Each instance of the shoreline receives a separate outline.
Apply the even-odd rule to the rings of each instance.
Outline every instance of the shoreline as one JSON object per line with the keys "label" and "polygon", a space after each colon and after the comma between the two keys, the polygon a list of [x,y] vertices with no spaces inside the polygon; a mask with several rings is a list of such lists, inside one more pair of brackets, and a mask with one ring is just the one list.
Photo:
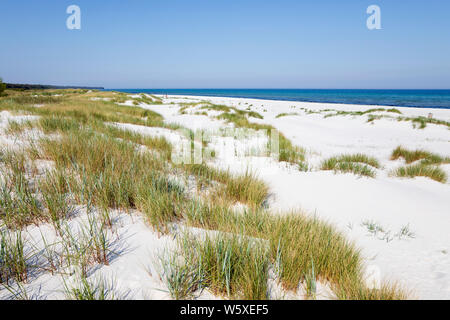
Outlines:
{"label": "shoreline", "polygon": [[[406,112],[405,114],[417,116],[428,116],[428,112],[433,111],[433,116],[440,116],[444,118],[448,121],[450,120],[450,108],[416,107],[410,107],[394,105],[387,105],[373,104],[375,105],[363,104],[335,103],[312,102],[304,101],[281,100],[252,98],[217,96],[186,95],[167,95],[168,99],[174,98],[175,99],[183,99],[206,100],[211,99],[211,101],[220,102],[242,102],[249,101],[255,104],[274,104],[281,107],[292,106],[294,105],[300,107],[311,107],[312,110],[328,109],[345,110],[367,110],[377,108],[400,108]],[[156,96],[163,99],[167,96],[164,94],[153,94]],[[148,94],[143,92],[139,92],[139,94]]]}
{"label": "shoreline", "polygon": [[[102,91],[116,91],[131,94],[137,94],[141,93],[159,95],[163,96],[167,95],[180,97],[185,96],[191,96],[209,98],[229,98],[250,99],[270,101],[302,102],[309,103],[338,104],[344,104],[368,106],[400,107],[405,108],[438,109],[450,109],[450,101],[443,102],[444,105],[427,105],[418,103],[414,104],[404,103],[383,103],[383,98],[381,97],[367,98],[360,101],[353,101],[349,97],[347,102],[345,98],[339,99],[314,99],[276,96],[270,97],[266,97],[262,96],[263,92],[259,95],[248,94],[244,95],[240,94],[212,93],[210,94],[206,93],[198,94],[197,89],[192,89],[193,92],[186,92],[190,90],[180,89],[168,89],[166,93],[163,89],[106,89]],[[332,90],[324,89],[306,90],[304,91],[321,92],[334,91],[349,92],[356,91],[376,93],[379,92],[412,92],[436,92],[448,94],[450,95],[450,90],[443,89],[395,90],[377,90],[379,89],[367,90],[362,89],[360,90],[352,89]],[[294,91],[298,89],[282,89],[288,91],[290,90]],[[179,93],[172,92],[176,90],[183,91]],[[224,91],[229,89],[217,89],[218,91],[222,90]],[[371,102],[371,100],[379,100],[377,101]],[[256,89],[263,91],[264,89]],[[407,100],[406,96],[403,100]]]}

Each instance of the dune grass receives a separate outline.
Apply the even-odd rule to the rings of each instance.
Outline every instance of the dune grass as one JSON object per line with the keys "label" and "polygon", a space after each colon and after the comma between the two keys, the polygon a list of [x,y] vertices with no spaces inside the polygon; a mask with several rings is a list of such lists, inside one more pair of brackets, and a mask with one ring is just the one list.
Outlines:
{"label": "dune grass", "polygon": [[222,184],[218,189],[225,197],[233,201],[238,201],[254,207],[259,207],[263,206],[269,194],[269,190],[265,183],[259,179],[251,172],[247,172],[243,175],[232,174],[228,171],[210,167],[205,164],[199,164],[195,165],[183,165],[182,168],[186,173],[196,176],[200,185],[210,185],[212,181],[216,181]]}
{"label": "dune grass", "polygon": [[278,114],[275,118],[279,118],[288,116],[292,116],[299,115],[298,113],[293,112],[291,113],[282,113]]}
{"label": "dune grass", "polygon": [[[337,116],[343,116],[348,115],[355,116],[370,115],[371,113],[380,112],[381,112],[401,114],[403,113],[399,110],[395,108],[388,108],[390,109],[382,108],[374,108],[363,111],[353,111],[333,110],[336,112],[327,114],[324,116],[325,118]],[[330,110],[323,110],[320,112],[328,111],[332,111]]]}
{"label": "dune grass", "polygon": [[234,299],[259,300],[263,300],[268,298],[268,281],[267,283],[269,262],[267,248],[259,242],[248,238],[237,235],[229,235],[219,234],[215,236],[207,236],[202,241],[192,237],[188,240],[184,240],[183,250],[183,254],[189,256],[195,256],[195,270],[201,277],[203,286],[207,288],[212,292],[219,295]]}
{"label": "dune grass", "polygon": [[269,190],[267,186],[263,181],[256,178],[254,174],[248,172],[244,175],[236,175],[231,177],[225,184],[223,189],[225,194],[231,199],[258,207],[263,206],[269,194]]}
{"label": "dune grass", "polygon": [[27,282],[29,272],[32,267],[29,257],[30,258],[25,250],[25,241],[20,231],[13,234],[2,231],[0,233],[0,284],[7,285],[13,280],[20,282]]}
{"label": "dune grass", "polygon": [[[192,252],[182,245],[180,249],[164,252],[159,258],[159,265],[157,265],[159,275],[163,282],[166,284],[167,290],[173,300],[182,300],[191,299],[195,297],[197,292],[203,290],[205,281],[203,272],[200,272],[198,256],[196,252]],[[181,256],[184,259],[180,259]]]}
{"label": "dune grass", "polygon": [[[134,106],[121,106],[113,101],[93,100],[87,99],[93,94],[80,95],[76,93],[72,94],[68,94],[63,98],[44,97],[43,101],[38,101],[30,94],[26,93],[22,95],[8,97],[0,99],[0,110],[10,110],[24,113],[29,113],[42,116],[69,117],[81,124],[87,123],[87,121],[98,120],[105,122],[116,122],[137,124],[149,126],[159,126],[164,127],[163,117],[159,114],[153,111]],[[43,105],[38,108],[34,106],[39,102]]]}
{"label": "dune grass", "polygon": [[448,179],[447,173],[440,168],[436,166],[419,163],[420,164],[416,164],[404,166],[395,169],[394,174],[398,177],[405,177],[409,178],[420,177],[427,177],[438,182],[446,183]]}
{"label": "dune grass", "polygon": [[347,172],[354,173],[355,175],[371,177],[373,178],[377,175],[373,168],[380,168],[380,165],[377,159],[363,154],[347,154],[349,155],[344,155],[332,157],[323,161],[321,165],[321,170],[333,170],[337,172]]}
{"label": "dune grass", "polygon": [[[267,299],[268,268],[275,268],[283,287],[288,290],[295,290],[306,282],[322,281],[336,286],[335,292],[345,299],[362,297],[361,290],[366,290],[362,278],[363,261],[358,249],[331,225],[301,212],[274,214],[263,209],[268,193],[267,186],[250,173],[240,176],[204,165],[175,166],[163,153],[170,150],[166,142],[150,140],[110,126],[109,122],[130,123],[154,126],[165,126],[162,117],[140,108],[118,106],[108,101],[87,101],[82,99],[79,93],[67,93],[67,97],[56,103],[49,102],[43,107],[35,108],[28,104],[19,106],[10,100],[0,100],[0,108],[29,112],[42,117],[36,124],[42,131],[55,134],[38,140],[28,152],[30,159],[53,160],[55,170],[47,172],[35,186],[28,184],[27,160],[25,155],[13,156],[7,153],[2,155],[2,160],[11,175],[4,185],[6,192],[2,197],[1,218],[4,222],[8,216],[21,217],[14,225],[20,228],[37,219],[48,219],[56,225],[62,238],[64,262],[80,266],[85,279],[92,264],[109,264],[112,245],[108,237],[108,212],[112,209],[140,211],[150,226],[159,232],[169,233],[171,224],[176,222],[199,228],[231,233],[203,239],[187,239],[183,256],[189,255],[193,261],[197,261],[195,272],[199,278],[183,280],[179,272],[169,276],[173,285],[172,295],[188,297],[193,292],[192,283],[198,283],[197,287],[206,286],[214,292],[226,297],[248,299]],[[219,183],[211,197],[216,200],[214,204],[191,198],[183,187],[169,178],[169,174],[180,172],[210,184]],[[70,208],[74,203],[84,205],[89,213],[95,209],[104,213],[102,221],[91,220],[76,234],[63,222],[70,214]],[[280,138],[280,160],[296,162],[302,159],[302,150],[292,145],[289,140]],[[85,282],[77,291],[71,291],[74,298],[104,298],[103,289],[95,291],[96,286]],[[379,299],[402,296],[395,287],[387,286],[382,291],[363,291],[366,297]],[[249,122],[246,116],[232,118],[245,127],[259,129],[274,129],[270,126]],[[373,159],[353,156],[345,159],[357,164],[374,165]],[[229,208],[236,201],[248,204],[248,209],[243,212],[235,212]],[[22,192],[24,200],[16,202],[17,190]],[[151,150],[142,150],[143,144]],[[37,196],[38,192],[43,195],[42,200]],[[84,93],[87,99],[93,94]]]}
{"label": "dune grass", "polygon": [[74,211],[74,209],[70,201],[70,186],[67,172],[63,170],[53,170],[47,172],[38,182],[39,189],[42,195],[42,203],[45,208],[44,216],[45,220],[52,223],[57,231],[61,229],[61,221],[69,218]]}
{"label": "dune grass", "polygon": [[428,124],[432,124],[445,126],[450,129],[450,122],[443,120],[432,118],[431,118],[420,116],[416,117],[397,117],[398,121],[410,121],[412,122],[414,127],[418,126],[419,129],[423,129],[427,127]]}
{"label": "dune grass", "polygon": [[221,105],[211,104],[213,103],[208,103],[208,104],[200,108],[206,110],[211,110],[223,112],[224,113],[218,117],[227,120],[228,117],[230,117],[235,121],[236,121],[241,118],[247,118],[251,117],[259,119],[263,119],[264,117],[260,114],[254,111],[248,110],[242,110],[232,106]]}
{"label": "dune grass", "polygon": [[249,122],[247,118],[239,114],[235,113],[223,113],[217,118],[225,120],[234,124],[238,128],[244,128],[256,130],[266,130],[268,137],[270,142],[270,136],[274,133],[278,135],[279,151],[279,161],[283,161],[299,165],[300,169],[308,167],[305,160],[305,150],[298,146],[293,145],[291,141],[285,137],[282,133],[270,125],[265,124],[261,124]]}
{"label": "dune grass", "polygon": [[336,296],[338,300],[407,300],[411,298],[411,293],[397,283],[393,282],[383,282],[379,288],[370,288],[363,284],[359,279],[355,279],[350,278],[343,280],[343,282],[333,286],[333,291]]}
{"label": "dune grass", "polygon": [[83,275],[76,285],[70,286],[64,281],[65,295],[68,300],[85,300],[92,301],[111,300],[115,300],[115,296],[113,290],[107,287],[106,281],[103,279],[99,279],[89,280]]}
{"label": "dune grass", "polygon": [[412,151],[400,146],[393,151],[391,156],[391,160],[396,160],[401,158],[405,160],[406,164],[410,164],[420,160],[420,163],[426,165],[435,165],[446,164],[450,163],[450,157],[443,157],[437,154],[424,150],[414,150]]}
{"label": "dune grass", "polygon": [[[309,217],[300,212],[293,212],[285,214],[275,215],[265,211],[259,211],[249,210],[244,213],[234,212],[224,206],[192,202],[186,213],[186,220],[188,224],[199,228],[214,230],[257,238],[267,241],[270,263],[276,267],[282,286],[288,290],[296,290],[311,274],[312,267],[314,264],[314,273],[317,281],[327,282],[335,285],[334,290],[342,298],[346,299],[355,298],[356,291],[352,291],[356,285],[362,290],[366,290],[362,278],[362,258],[358,249],[341,234],[330,225],[314,217]],[[397,288],[386,285],[384,292],[374,291],[379,292],[377,298],[384,299],[390,296],[401,297],[402,291],[397,292]],[[350,279],[353,283],[349,283]]]}
{"label": "dune grass", "polygon": [[399,145],[392,153],[391,160],[404,159],[407,165],[406,166],[402,166],[394,170],[393,174],[398,177],[406,177],[411,178],[419,176],[426,177],[442,183],[446,183],[448,179],[446,172],[439,167],[439,165],[450,163],[450,157],[443,157],[437,154],[424,150],[409,150]]}
{"label": "dune grass", "polygon": [[6,166],[0,173],[2,177],[0,184],[0,217],[8,228],[15,229],[19,229],[30,224],[43,220],[44,216],[42,206],[37,197],[36,192],[27,175],[27,170],[25,160],[25,154],[22,152],[9,152],[3,154],[2,162]]}

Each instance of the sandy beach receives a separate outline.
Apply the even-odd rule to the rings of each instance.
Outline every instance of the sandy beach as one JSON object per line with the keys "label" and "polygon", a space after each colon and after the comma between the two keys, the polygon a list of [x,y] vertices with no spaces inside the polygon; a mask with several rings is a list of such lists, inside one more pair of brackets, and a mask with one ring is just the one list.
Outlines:
{"label": "sandy beach", "polygon": [[[410,150],[425,150],[443,157],[450,156],[450,131],[446,125],[428,123],[423,129],[410,120],[399,121],[399,117],[409,118],[422,117],[450,121],[450,109],[397,108],[394,112],[392,107],[331,104],[215,97],[181,96],[158,96],[160,100],[152,103],[136,102],[142,95],[128,95],[117,104],[122,108],[136,107],[153,111],[161,115],[165,124],[176,124],[197,132],[209,132],[208,146],[215,151],[214,156],[205,160],[210,166],[238,174],[252,173],[267,184],[270,193],[264,206],[276,214],[298,211],[328,222],[360,248],[367,269],[366,282],[376,288],[382,281],[395,282],[410,293],[410,298],[429,299],[450,299],[450,293],[450,195],[449,182],[439,182],[426,177],[404,178],[393,175],[395,169],[405,164],[403,159],[391,160],[392,151],[400,146]],[[92,269],[90,279],[99,276],[112,280],[121,298],[144,299],[170,299],[158,262],[164,252],[175,245],[174,235],[162,234],[147,227],[143,218],[135,211],[109,210],[114,223],[111,229],[112,258],[107,265],[100,265]],[[233,129],[235,125],[220,118],[222,111],[210,105],[227,107],[254,112],[257,117],[248,116],[248,122],[272,125],[295,145],[305,150],[305,167],[252,153],[267,145],[267,135],[235,136],[223,133],[224,128]],[[62,274],[37,273],[24,285],[29,295],[36,298],[55,299],[64,298],[64,287],[75,281],[76,267],[70,266]],[[368,176],[322,169],[321,164],[326,159],[344,154],[363,154],[378,159],[379,167],[373,168],[374,176]],[[29,136],[40,137],[44,134],[35,128],[16,135],[6,132],[11,122],[22,123],[39,119],[39,115],[18,115],[9,111],[1,111],[1,143],[4,148],[16,148],[27,143]],[[168,128],[146,126],[123,122],[119,123],[109,122],[110,126],[138,133],[143,136],[163,137],[174,146],[183,145],[187,140],[179,131]],[[52,224],[43,224],[27,226],[24,232],[27,238],[45,254],[45,241],[52,242],[59,237]],[[269,298],[302,299],[305,291],[287,292],[276,282],[276,276],[270,276]],[[75,214],[68,222],[68,228],[76,232],[82,230],[90,215],[86,207],[75,206]],[[171,226],[176,234],[185,229],[201,234],[212,232],[175,223]],[[318,283],[318,299],[334,299],[326,284]],[[206,290],[197,295],[196,299],[214,299],[219,297]],[[37,171],[54,166],[51,161],[39,160]],[[450,164],[444,163],[439,166],[446,174],[450,174]],[[95,102],[112,100],[99,95],[90,100]],[[1,290],[0,297],[10,297],[11,291]],[[236,211],[247,206],[236,202]],[[36,104],[33,110],[44,107]]]}
{"label": "sandy beach", "polygon": [[[450,189],[448,183],[440,183],[421,176],[411,179],[392,177],[389,172],[403,164],[402,160],[390,161],[391,152],[400,145],[410,149],[423,149],[445,156],[450,155],[450,132],[446,126],[430,125],[423,129],[414,129],[410,122],[399,122],[394,119],[381,119],[368,124],[366,116],[355,116],[347,115],[324,118],[327,109],[342,111],[367,111],[378,106],[347,105],[249,99],[189,96],[187,100],[173,95],[165,103],[176,103],[171,106],[151,106],[152,110],[162,113],[167,122],[180,123],[193,129],[214,129],[221,125],[206,116],[194,115],[196,108],[190,108],[187,115],[180,115],[178,102],[210,101],[243,109],[249,107],[262,115],[265,119],[251,119],[255,122],[272,124],[297,145],[307,149],[307,158],[312,167],[311,171],[301,172],[295,168],[275,162],[252,158],[228,158],[229,153],[215,160],[215,165],[242,172],[250,168],[269,184],[272,194],[270,206],[280,210],[300,208],[334,223],[362,248],[368,264],[378,268],[382,277],[393,280],[399,280],[423,299],[450,299],[450,258],[449,254],[450,238]],[[376,178],[359,177],[349,173],[337,173],[317,169],[321,161],[334,155],[364,153],[379,159],[383,168],[378,170]],[[450,121],[450,110],[411,108],[398,108],[404,116],[428,116],[429,112],[439,119]],[[369,220],[377,223],[394,238],[382,239],[386,234],[371,235],[363,224]],[[414,234],[414,238],[398,240],[393,235],[408,225]],[[275,117],[283,113],[299,113],[279,118]],[[450,174],[450,165],[446,164],[441,167]]]}

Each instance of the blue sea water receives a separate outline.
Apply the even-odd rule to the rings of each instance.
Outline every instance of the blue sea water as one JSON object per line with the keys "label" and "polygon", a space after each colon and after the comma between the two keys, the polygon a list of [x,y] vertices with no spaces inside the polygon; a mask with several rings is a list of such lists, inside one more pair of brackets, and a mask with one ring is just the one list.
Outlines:
{"label": "blue sea water", "polygon": [[248,98],[278,100],[331,103],[354,104],[363,105],[373,105],[430,108],[441,108],[450,109],[450,90],[397,90],[341,89],[115,89],[113,90],[129,93],[144,93],[157,94],[180,95],[211,96],[217,96],[241,98]]}

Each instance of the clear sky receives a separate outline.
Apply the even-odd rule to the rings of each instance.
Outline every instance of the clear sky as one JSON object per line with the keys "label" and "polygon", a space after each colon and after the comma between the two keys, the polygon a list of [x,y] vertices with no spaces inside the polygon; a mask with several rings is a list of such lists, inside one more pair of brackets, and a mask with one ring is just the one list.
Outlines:
{"label": "clear sky", "polygon": [[[450,89],[450,0],[317,0],[313,1],[291,0],[75,0],[68,1],[62,0],[2,0],[0,4],[0,75],[5,82],[103,86],[109,88],[445,88]],[[381,8],[381,30],[368,30],[366,8],[374,3]],[[81,8],[81,30],[66,29],[67,7],[74,4]]]}

